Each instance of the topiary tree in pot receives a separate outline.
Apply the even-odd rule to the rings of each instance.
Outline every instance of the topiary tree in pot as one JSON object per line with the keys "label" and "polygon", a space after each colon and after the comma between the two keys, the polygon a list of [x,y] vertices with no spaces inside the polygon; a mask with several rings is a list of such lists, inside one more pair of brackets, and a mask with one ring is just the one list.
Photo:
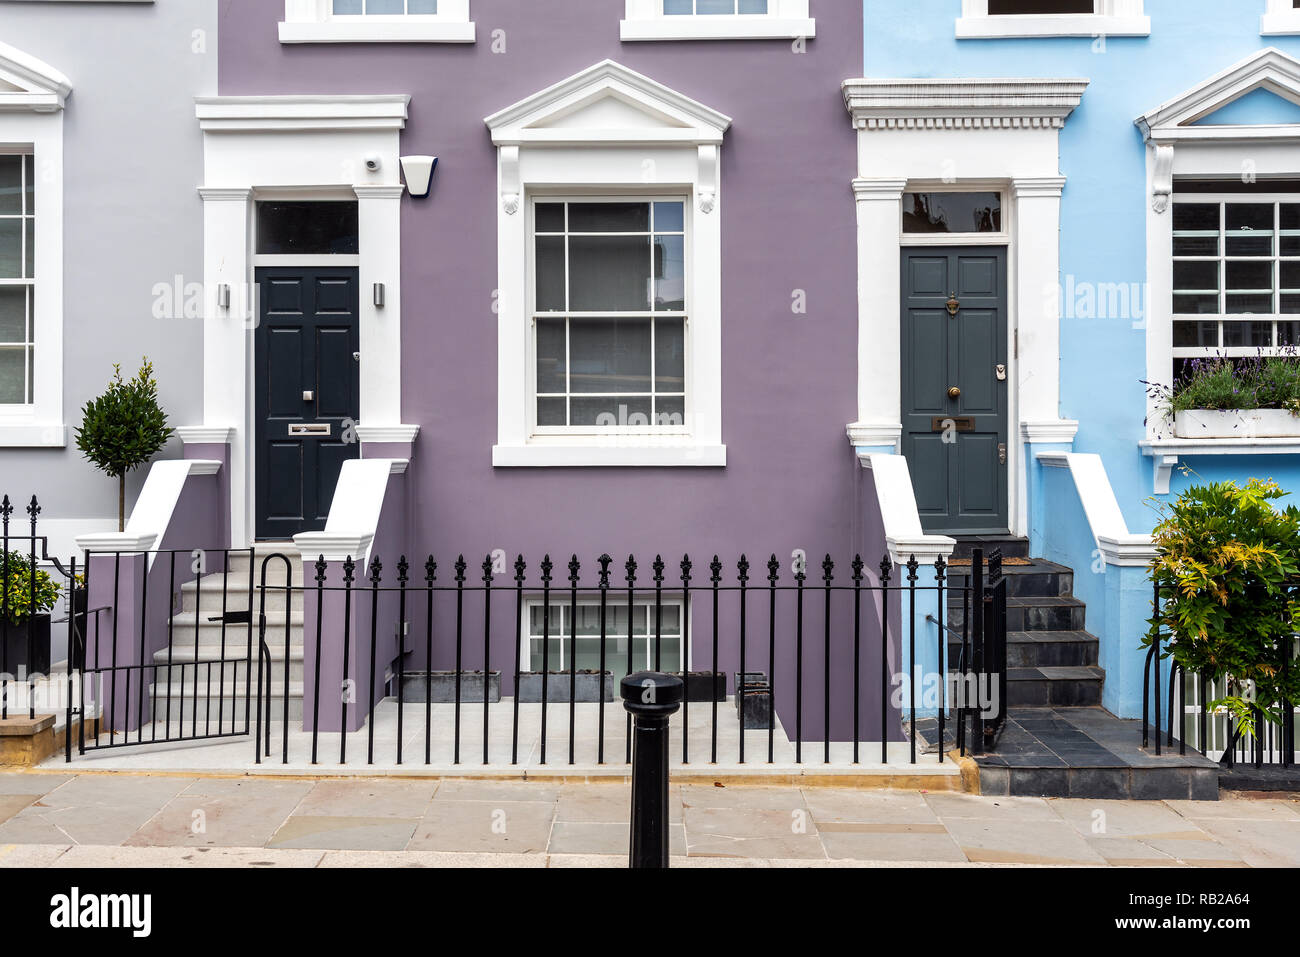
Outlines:
{"label": "topiary tree in pot", "polygon": [[62,590],[49,573],[35,567],[31,556],[18,551],[0,552],[0,586],[3,590],[0,600],[0,633],[5,643],[3,658],[10,674],[16,673],[19,666],[25,666],[28,672],[46,673],[49,669],[50,647],[50,612],[55,606]]}
{"label": "topiary tree in pot", "polygon": [[1300,509],[1272,504],[1287,495],[1275,482],[1252,479],[1243,487],[1234,482],[1212,483],[1188,489],[1162,512],[1162,520],[1152,533],[1157,553],[1151,568],[1161,603],[1142,645],[1149,648],[1159,633],[1167,656],[1189,674],[1198,674],[1211,682],[1226,681],[1224,698],[1205,704],[1207,710],[1222,707],[1237,719],[1239,732],[1255,735],[1257,714],[1276,725],[1290,719],[1290,711],[1300,699],[1300,663],[1295,662],[1295,634],[1300,631]]}
{"label": "topiary tree in pot", "polygon": [[83,424],[76,432],[76,446],[94,466],[119,480],[119,532],[125,528],[125,487],[127,474],[147,462],[165,446],[173,431],[167,425],[167,416],[159,404],[153,367],[146,356],[138,373],[131,380],[123,380],[120,365],[114,364],[114,374],[105,393],[87,403],[83,411]]}

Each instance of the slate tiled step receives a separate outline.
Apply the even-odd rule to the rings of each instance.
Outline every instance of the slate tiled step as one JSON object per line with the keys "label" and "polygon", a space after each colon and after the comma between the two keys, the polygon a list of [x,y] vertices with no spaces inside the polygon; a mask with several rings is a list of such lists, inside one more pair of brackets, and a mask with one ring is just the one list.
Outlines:
{"label": "slate tiled step", "polygon": [[982,548],[986,555],[996,549],[1000,548],[1004,557],[1028,558],[1029,554],[1029,539],[1015,537],[990,535],[988,536],[963,536],[957,539],[957,543],[953,553],[953,558],[964,559],[971,559],[973,548]]}
{"label": "slate tiled step", "polygon": [[[1009,632],[1034,631],[1081,631],[1086,629],[1086,605],[1078,599],[1066,596],[1054,597],[1009,597],[1007,601],[1007,627]],[[961,604],[948,606],[948,625],[959,632],[963,622],[963,612]]]}
{"label": "slate tiled step", "polygon": [[[1020,632],[1008,633],[1008,667],[1013,668],[1072,667],[1096,666],[1098,662],[1099,647],[1097,637],[1083,631],[1060,631],[1056,632]],[[948,648],[949,662],[956,662],[961,649],[961,641],[950,638]]]}
{"label": "slate tiled step", "polygon": [[1073,667],[1008,668],[1008,702],[1011,707],[1081,707],[1100,706],[1105,671],[1095,666]]}
{"label": "slate tiled step", "polygon": [[[1007,579],[1009,596],[1068,596],[1072,594],[1075,573],[1068,567],[1036,558],[1030,565],[1004,565],[1003,572]],[[947,576],[950,587],[963,588],[969,584],[972,571],[970,566],[950,566]],[[959,605],[962,597],[959,593],[954,596]]]}

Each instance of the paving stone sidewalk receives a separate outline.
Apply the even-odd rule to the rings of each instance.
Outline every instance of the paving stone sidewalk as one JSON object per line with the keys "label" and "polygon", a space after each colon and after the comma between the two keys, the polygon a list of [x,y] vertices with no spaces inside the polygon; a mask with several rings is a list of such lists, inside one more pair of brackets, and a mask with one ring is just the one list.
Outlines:
{"label": "paving stone sidewalk", "polygon": [[[0,867],[371,866],[623,866],[628,845],[627,785],[396,779],[301,780],[130,775],[65,775],[0,773]],[[997,865],[1194,866],[1203,867],[1300,866],[1300,799],[1142,802],[989,797],[944,793],[683,784],[671,789],[671,847],[675,866]]]}

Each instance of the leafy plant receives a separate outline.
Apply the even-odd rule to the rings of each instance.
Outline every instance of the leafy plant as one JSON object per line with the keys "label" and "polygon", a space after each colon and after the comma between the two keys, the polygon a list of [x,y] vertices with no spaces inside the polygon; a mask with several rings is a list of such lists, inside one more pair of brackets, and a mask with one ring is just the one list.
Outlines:
{"label": "leafy plant", "polygon": [[1292,662],[1295,635],[1300,625],[1300,508],[1275,508],[1273,503],[1287,495],[1275,482],[1252,479],[1243,487],[1234,482],[1212,483],[1187,490],[1168,506],[1152,535],[1157,553],[1151,568],[1161,601],[1142,644],[1148,648],[1159,633],[1165,641],[1163,657],[1171,658],[1187,672],[1215,682],[1225,678],[1228,694],[1207,707],[1225,707],[1248,733],[1255,733],[1256,708],[1271,722],[1280,723],[1300,698],[1300,663]]}
{"label": "leafy plant", "polygon": [[138,373],[131,380],[123,380],[120,365],[114,364],[114,374],[105,393],[87,403],[83,411],[83,423],[76,433],[77,446],[96,468],[119,480],[119,532],[125,528],[125,483],[128,472],[146,463],[165,446],[172,433],[167,424],[167,418],[159,403],[152,365],[146,356]]}
{"label": "leafy plant", "polygon": [[17,551],[6,554],[0,551],[0,586],[7,585],[3,610],[7,621],[13,625],[20,625],[34,615],[53,610],[62,589],[49,574],[39,569],[35,570],[35,587],[33,593],[33,578],[30,557]]}
{"label": "leafy plant", "polygon": [[1277,355],[1262,355],[1236,360],[1221,356],[1192,360],[1172,386],[1147,383],[1149,394],[1158,401],[1167,420],[1172,421],[1177,413],[1195,409],[1224,411],[1229,410],[1284,409],[1300,416],[1300,360],[1292,347]]}

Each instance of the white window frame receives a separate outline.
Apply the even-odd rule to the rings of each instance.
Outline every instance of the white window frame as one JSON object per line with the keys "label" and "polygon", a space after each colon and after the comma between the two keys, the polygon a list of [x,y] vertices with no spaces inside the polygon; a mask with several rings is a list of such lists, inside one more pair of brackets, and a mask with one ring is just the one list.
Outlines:
{"label": "white window frame", "polygon": [[1283,35],[1300,34],[1300,8],[1293,7],[1291,0],[1267,0],[1267,7],[1265,12],[1261,17],[1260,35]]}
{"label": "white window frame", "polygon": [[[1300,290],[1289,292],[1282,287],[1281,271],[1283,262],[1300,263],[1300,255],[1283,256],[1281,249],[1281,234],[1279,225],[1273,235],[1276,240],[1272,256],[1249,256],[1229,255],[1225,246],[1230,234],[1225,230],[1226,205],[1273,205],[1277,225],[1278,205],[1300,205],[1300,192],[1240,192],[1236,193],[1190,192],[1179,193],[1176,184],[1170,206],[1193,204],[1215,205],[1220,207],[1220,247],[1218,256],[1171,256],[1171,262],[1188,261],[1215,262],[1219,267],[1218,294],[1221,307],[1230,293],[1227,287],[1227,264],[1231,261],[1271,262],[1273,266],[1273,289],[1269,291],[1276,305],[1280,305],[1278,298],[1283,295],[1300,295]],[[1232,323],[1269,322],[1273,325],[1273,345],[1268,347],[1219,345],[1199,347],[1172,346],[1172,359],[1187,358],[1210,358],[1218,355],[1240,358],[1277,353],[1277,324],[1281,322],[1300,322],[1300,314],[1285,314],[1277,311],[1255,314],[1237,314],[1222,310],[1211,314],[1188,314],[1172,313],[1172,323],[1193,321],[1214,322],[1219,326],[1221,340],[1224,327]],[[1170,296],[1178,292],[1171,285]],[[1253,292],[1239,289],[1238,294]]]}
{"label": "white window frame", "polygon": [[[635,192],[592,195],[572,194],[553,194],[541,191],[532,193],[529,198],[528,288],[529,314],[529,436],[539,438],[550,436],[581,436],[589,438],[608,435],[643,436],[690,436],[688,424],[692,419],[692,397],[688,386],[685,396],[684,422],[682,426],[617,426],[609,427],[555,426],[545,427],[537,425],[537,321],[546,318],[573,320],[571,310],[552,315],[538,312],[536,301],[537,279],[536,266],[536,207],[540,203],[621,202],[635,203],[680,202],[684,205],[685,309],[682,316],[675,312],[620,313],[612,310],[601,312],[601,316],[612,318],[640,318],[648,320],[683,318],[685,327],[685,381],[689,387],[691,377],[691,314],[692,266],[691,253],[692,205],[689,196],[680,194]],[[616,402],[617,396],[607,396]],[[566,251],[566,270],[569,262]]]}
{"label": "white window frame", "polygon": [[33,401],[29,404],[0,405],[0,447],[66,447],[68,431],[64,422],[63,367],[63,232],[64,228],[63,109],[72,84],[55,68],[0,42],[0,80],[16,89],[0,94],[0,145],[7,150],[30,152],[34,155],[35,181],[34,207],[36,216],[33,271],[35,294],[31,333],[35,344]]}
{"label": "white window frame", "polygon": [[816,34],[816,21],[809,16],[809,0],[768,0],[769,13],[764,14],[666,15],[663,0],[625,0],[625,18],[619,26],[622,41],[658,41],[736,39],[813,39]]}
{"label": "white window frame", "polygon": [[1150,36],[1150,18],[1145,15],[1143,0],[1094,0],[1094,13],[1088,14],[989,15],[989,0],[962,0],[962,15],[956,22],[956,36],[960,39],[978,39],[1030,37]]}
{"label": "white window frame", "polygon": [[[486,119],[498,151],[498,437],[492,453],[494,467],[725,467],[727,450],[722,441],[722,284],[720,146],[730,119],[608,59]],[[689,304],[686,430],[670,433],[658,428],[651,434],[627,434],[628,430],[608,429],[570,434],[539,434],[535,427],[535,366],[533,342],[532,200],[538,196],[659,196],[688,198],[687,297]]]}
{"label": "white window frame", "polygon": [[[557,660],[553,659],[549,662],[551,672],[567,671],[570,665],[563,652],[570,639],[569,629],[563,627],[563,615],[568,613],[570,603],[568,595],[557,589],[552,592],[550,601],[552,608],[562,613],[558,624],[553,619],[549,640],[559,639],[560,649]],[[670,598],[665,596],[661,603],[663,608],[676,608],[678,612],[678,630],[670,639],[677,642],[678,659],[682,673],[691,671],[690,652],[687,641],[690,631],[689,610],[682,598]],[[532,642],[542,642],[542,634],[533,631],[532,618],[533,609],[543,607],[543,597],[539,595],[525,599],[525,624],[520,637],[520,673],[540,673],[532,668]],[[634,672],[643,663],[645,670],[654,671],[654,644],[653,623],[654,599],[650,597],[639,597],[634,600],[635,609],[647,609],[647,650],[645,663],[634,661]],[[607,606],[611,619],[616,608],[627,609],[626,595],[619,600],[617,587],[610,590]],[[583,597],[578,600],[579,607],[599,607],[599,598]],[[626,661],[625,655],[616,662],[607,656],[607,670],[612,670],[609,665]],[[635,629],[630,627],[629,641],[643,637],[634,633]],[[669,646],[670,636],[661,635],[665,649]],[[598,635],[579,635],[578,638],[599,638]]]}
{"label": "white window frame", "polygon": [[476,39],[476,24],[470,20],[469,9],[470,0],[439,0],[439,11],[436,15],[420,14],[380,15],[334,15],[333,0],[285,0],[285,18],[279,25],[280,43],[474,43]]}

